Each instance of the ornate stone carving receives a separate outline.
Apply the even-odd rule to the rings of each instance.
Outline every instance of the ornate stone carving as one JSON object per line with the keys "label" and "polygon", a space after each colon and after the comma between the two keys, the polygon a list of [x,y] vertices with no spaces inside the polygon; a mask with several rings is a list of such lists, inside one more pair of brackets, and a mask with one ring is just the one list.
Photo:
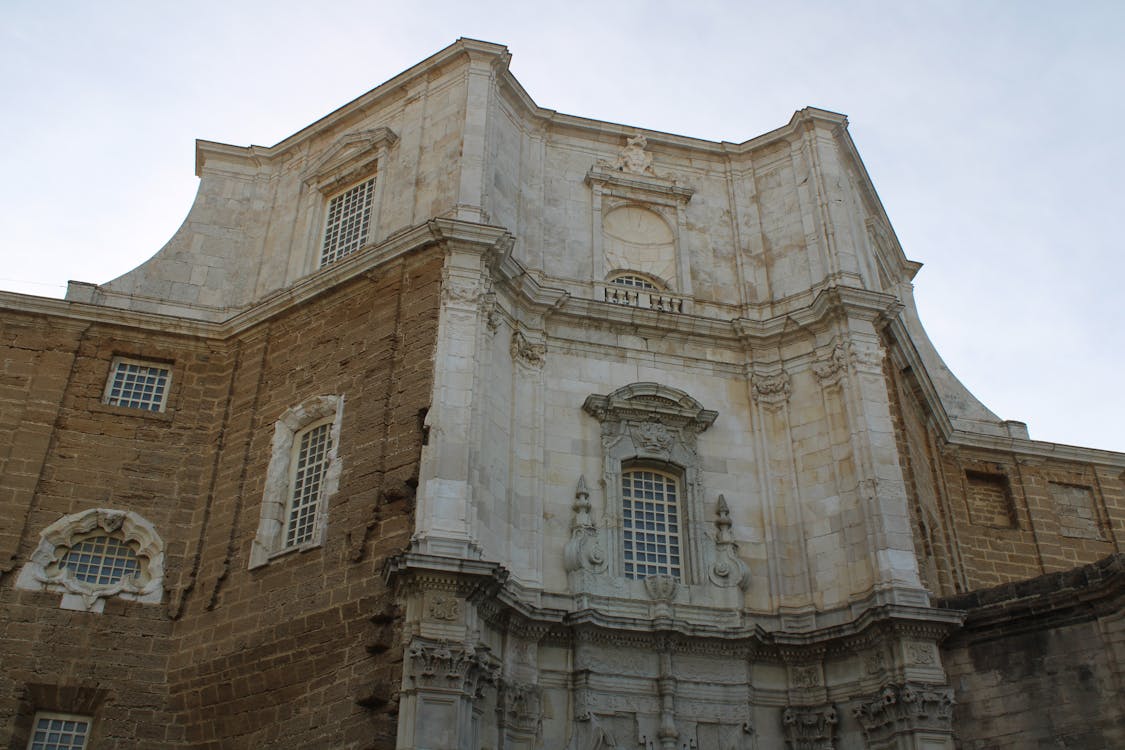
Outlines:
{"label": "ornate stone carving", "polygon": [[498,700],[496,709],[500,726],[505,727],[514,732],[537,737],[541,734],[543,715],[542,692],[538,685],[507,680],[500,680],[498,687]]}
{"label": "ornate stone carving", "polygon": [[585,476],[580,476],[577,484],[573,509],[574,517],[571,529],[571,537],[564,549],[564,565],[568,573],[584,569],[602,573],[606,566],[606,556],[599,539],[598,531],[593,520]]}
{"label": "ornate stone carving", "polygon": [[648,451],[652,453],[667,453],[673,442],[674,438],[665,425],[659,422],[644,422],[634,427],[632,433],[634,441]]}
{"label": "ornate stone carving", "polygon": [[546,345],[542,343],[535,343],[531,341],[520,331],[513,331],[511,345],[511,354],[514,360],[533,368],[541,368],[545,362]]}
{"label": "ornate stone carving", "polygon": [[880,674],[884,671],[886,664],[886,658],[882,649],[868,653],[864,660],[864,665],[866,673],[870,675]]}
{"label": "ornate stone carving", "polygon": [[751,386],[754,399],[760,403],[770,407],[779,407],[786,403],[791,392],[791,385],[788,373],[783,370],[776,373],[753,373],[751,380]]}
{"label": "ornate stone carving", "polygon": [[909,682],[899,685],[889,684],[883,687],[877,695],[865,701],[852,711],[861,726],[867,741],[874,742],[888,739],[901,732],[917,730],[952,732],[951,720],[954,703],[952,689],[945,686]]}
{"label": "ornate stone carving", "polygon": [[611,169],[632,174],[642,174],[655,176],[652,164],[652,156],[646,151],[647,145],[647,139],[643,134],[639,133],[627,139],[627,144],[613,161],[600,161],[598,165]]}
{"label": "ornate stone carving", "polygon": [[471,305],[475,306],[480,300],[485,291],[483,287],[479,276],[468,276],[451,273],[446,270],[443,274],[442,293],[443,301],[447,303],[458,303],[466,306]]}
{"label": "ornate stone carving", "polygon": [[792,678],[794,686],[800,688],[810,688],[820,686],[820,671],[818,667],[814,666],[799,666],[792,669]]}
{"label": "ornate stone carving", "polygon": [[487,329],[491,334],[495,334],[498,330],[501,324],[503,318],[496,300],[495,294],[490,293],[485,296],[484,300],[485,320]]}
{"label": "ornate stone carving", "polygon": [[824,706],[812,707],[790,706],[785,708],[782,713],[782,725],[787,744],[791,750],[834,750],[835,729],[838,723],[838,715],[834,706],[829,704]]}
{"label": "ornate stone carving", "polygon": [[837,343],[829,354],[814,361],[812,365],[812,369],[822,386],[832,385],[838,383],[847,370],[848,362],[848,352],[843,344]]}
{"label": "ornate stone carving", "polygon": [[[63,593],[62,608],[101,612],[106,598],[116,596],[145,603],[160,603],[163,593],[164,543],[150,523],[135,512],[112,509],[96,508],[62,517],[42,530],[38,546],[21,570],[16,582],[17,589]],[[137,570],[111,583],[101,584],[78,579],[65,563],[67,554],[74,546],[91,537],[109,535],[127,546],[136,555]]]}
{"label": "ornate stone carving", "polygon": [[435,619],[445,621],[456,621],[461,616],[461,605],[458,599],[450,595],[442,593],[436,593],[431,600],[428,609],[429,616]]}
{"label": "ornate stone carving", "polygon": [[715,559],[709,571],[710,580],[716,585],[722,587],[738,586],[741,590],[748,590],[750,582],[749,568],[738,556],[738,547],[734,540],[730,530],[732,525],[729,508],[724,496],[720,493],[716,505],[716,531],[715,544],[716,550]]}
{"label": "ornate stone carving", "polygon": [[907,643],[905,647],[908,660],[911,664],[925,666],[936,664],[937,658],[933,646],[928,643]]}
{"label": "ornate stone carving", "polygon": [[446,641],[432,641],[415,637],[408,650],[411,667],[411,676],[417,688],[457,692],[470,697],[479,697],[485,685],[495,684],[499,670],[497,662],[484,647],[471,648],[463,644],[451,644]]}
{"label": "ornate stone carving", "polygon": [[666,575],[653,575],[644,579],[645,588],[651,598],[656,601],[661,602],[670,602],[675,596],[678,586],[678,582],[675,577]]}

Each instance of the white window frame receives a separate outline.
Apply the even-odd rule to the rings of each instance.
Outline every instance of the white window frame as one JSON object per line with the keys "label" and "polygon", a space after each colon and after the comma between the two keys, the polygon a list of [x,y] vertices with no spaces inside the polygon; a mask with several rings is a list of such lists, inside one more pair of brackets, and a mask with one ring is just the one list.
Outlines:
{"label": "white window frame", "polygon": [[[150,523],[135,512],[112,509],[95,508],[60,518],[41,532],[39,544],[17,578],[16,587],[24,590],[62,593],[60,608],[98,613],[103,612],[105,599],[116,596],[128,600],[151,604],[160,603],[163,593],[164,543]],[[132,548],[138,559],[138,573],[107,584],[91,583],[78,579],[64,563],[66,556],[73,547],[87,539],[103,535],[117,538]]]}
{"label": "white window frame", "polygon": [[[89,740],[93,724],[93,718],[86,715],[71,714],[53,711],[37,711],[34,716],[27,746],[28,750],[55,750],[59,748],[66,750],[84,750],[89,747]],[[50,744],[40,744],[36,742],[36,734],[39,730],[40,721],[68,721],[85,724],[85,730],[82,737],[82,743],[77,745],[72,743],[66,745]],[[46,731],[50,731],[49,727]]]}
{"label": "white window frame", "polygon": [[[172,383],[172,367],[170,363],[143,360],[120,356],[116,356],[112,360],[102,400],[104,404],[151,413],[161,413],[166,410],[168,398]],[[148,368],[163,371],[163,389],[158,401],[150,401],[157,408],[151,408],[147,406],[122,403],[113,394],[119,371],[130,366]]]}
{"label": "white window frame", "polygon": [[[343,395],[324,395],[311,398],[283,413],[275,424],[258,529],[250,551],[249,568],[254,569],[267,564],[275,557],[297,551],[313,549],[323,545],[326,535],[329,504],[338,489],[342,465],[339,457],[340,435],[344,402]],[[329,447],[317,497],[311,537],[293,545],[287,543],[301,436],[323,424],[329,424]]]}

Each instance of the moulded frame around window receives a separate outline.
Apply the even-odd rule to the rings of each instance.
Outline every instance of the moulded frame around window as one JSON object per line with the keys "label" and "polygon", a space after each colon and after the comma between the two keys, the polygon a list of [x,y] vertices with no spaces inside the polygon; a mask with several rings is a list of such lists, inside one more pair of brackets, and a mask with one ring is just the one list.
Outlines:
{"label": "moulded frame around window", "polygon": [[[104,599],[115,596],[143,603],[160,603],[163,593],[164,544],[152,524],[135,512],[114,509],[94,508],[60,518],[41,532],[38,546],[21,570],[15,586],[23,590],[62,593],[60,608],[100,613],[104,608]],[[63,561],[69,551],[85,540],[104,535],[114,537],[131,547],[138,560],[137,572],[106,583],[93,583],[80,580]]]}
{"label": "moulded frame around window", "polygon": [[[161,413],[165,412],[172,383],[172,368],[171,363],[138,359],[125,356],[116,356],[112,359],[103,395],[102,402],[107,405],[153,413]],[[156,376],[153,398],[146,397],[143,386],[138,397],[127,397],[121,394],[115,396],[114,392],[119,386],[118,374],[121,374],[120,386],[135,385],[135,379],[129,378],[130,373],[128,368],[146,368],[159,371],[161,375]],[[137,389],[131,388],[128,393],[132,393]]]}
{"label": "moulded frame around window", "polygon": [[[338,488],[342,464],[339,458],[340,436],[344,403],[343,395],[323,395],[310,398],[280,415],[275,425],[261,508],[259,525],[250,550],[249,568],[254,569],[267,564],[271,559],[297,551],[312,549],[323,545],[326,535],[329,505]],[[308,540],[291,546],[286,544],[289,512],[292,506],[293,480],[296,454],[294,446],[299,446],[299,435],[321,424],[330,424],[330,445],[317,499],[312,535]]]}

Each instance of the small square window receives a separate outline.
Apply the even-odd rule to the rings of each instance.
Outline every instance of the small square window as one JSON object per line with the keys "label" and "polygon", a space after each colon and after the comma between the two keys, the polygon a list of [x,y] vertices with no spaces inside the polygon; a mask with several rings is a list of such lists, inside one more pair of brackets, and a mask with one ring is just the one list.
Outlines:
{"label": "small square window", "polygon": [[164,412],[171,378],[171,369],[166,365],[121,358],[114,358],[104,397],[104,403],[155,412]]}
{"label": "small square window", "polygon": [[373,203],[375,180],[374,177],[331,198],[328,207],[321,258],[321,266],[326,265],[358,250],[366,244]]}
{"label": "small square window", "polygon": [[35,715],[33,732],[28,745],[28,750],[84,750],[87,746],[91,722],[91,717],[49,712],[39,712]]}

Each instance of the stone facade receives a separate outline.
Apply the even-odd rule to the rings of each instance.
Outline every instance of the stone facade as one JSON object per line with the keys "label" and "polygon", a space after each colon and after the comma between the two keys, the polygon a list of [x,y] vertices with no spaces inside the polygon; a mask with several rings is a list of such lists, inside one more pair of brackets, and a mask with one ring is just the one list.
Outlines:
{"label": "stone facade", "polygon": [[[104,286],[72,283],[66,303],[3,294],[1,564],[0,744],[23,747],[39,710],[92,716],[92,746],[265,747],[722,750],[987,747],[1041,740],[1050,691],[1027,691],[996,714],[1000,680],[1040,688],[1060,668],[1074,704],[1121,684],[1120,574],[1067,579],[1069,602],[1099,600],[1095,614],[1051,598],[1058,615],[1025,636],[1026,612],[970,593],[1034,578],[1048,599],[1068,570],[1116,571],[1125,525],[1125,455],[1028,440],[1026,428],[991,414],[945,368],[918,321],[909,283],[920,266],[904,256],[839,114],[803,109],[785,126],[740,144],[714,143],[571,117],[537,107],[510,73],[505,48],[464,39],[271,148],[198,143],[199,195],[183,227],[151,261]],[[96,538],[130,546],[140,568],[130,590],[80,586],[68,550]],[[1114,745],[1125,714],[1107,699],[1092,724],[1078,708],[1051,718],[1089,748]],[[163,373],[167,400],[145,411],[116,402],[115,377],[132,365]],[[1015,676],[1008,659],[1041,653],[1040,671]],[[123,526],[126,513],[151,525],[151,535]],[[1076,647],[1068,628],[1101,638]]]}

